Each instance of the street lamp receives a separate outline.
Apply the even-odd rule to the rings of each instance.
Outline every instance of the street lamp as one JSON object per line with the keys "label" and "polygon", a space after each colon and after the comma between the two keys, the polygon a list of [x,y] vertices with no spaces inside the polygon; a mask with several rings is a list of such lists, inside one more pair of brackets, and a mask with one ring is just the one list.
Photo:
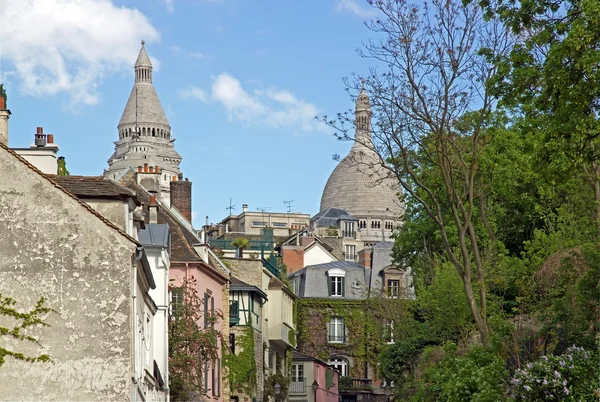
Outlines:
{"label": "street lamp", "polygon": [[276,402],[279,402],[279,400],[281,389],[281,385],[278,383],[277,382],[274,386],[274,390]]}
{"label": "street lamp", "polygon": [[316,379],[315,379],[312,384],[312,388],[314,392],[314,402],[317,402],[317,391],[319,388],[319,384]]}
{"label": "street lamp", "polygon": [[387,402],[390,402],[390,397],[392,393],[392,388],[390,384],[388,383],[384,388],[384,392],[386,396],[387,400]]}

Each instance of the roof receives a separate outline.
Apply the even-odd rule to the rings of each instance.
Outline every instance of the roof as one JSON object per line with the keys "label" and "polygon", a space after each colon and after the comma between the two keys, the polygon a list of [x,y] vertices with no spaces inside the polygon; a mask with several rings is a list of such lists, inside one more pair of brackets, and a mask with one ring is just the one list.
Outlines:
{"label": "roof", "polygon": [[340,208],[329,208],[320,211],[316,215],[311,218],[311,222],[324,220],[333,222],[334,223],[341,219],[344,220],[357,220],[345,210]]}
{"label": "roof", "polygon": [[301,361],[316,361],[326,366],[330,366],[329,364],[322,360],[293,350],[292,353],[292,360]]}
{"label": "roof", "polygon": [[[102,176],[68,176],[48,175],[52,180],[71,193],[80,198],[106,198],[113,199],[136,198],[136,197],[136,193],[129,189],[111,180],[107,179]],[[135,202],[139,205],[137,198]]]}
{"label": "roof", "polygon": [[326,263],[311,265],[307,266],[299,270],[288,276],[290,278],[301,275],[301,274],[310,269],[327,270],[336,268],[346,270],[356,270],[354,269],[364,270],[365,268],[357,262],[347,261],[334,261]]}
{"label": "roof", "polygon": [[142,41],[141,44],[142,46],[139,53],[135,63],[134,67],[147,67],[152,68],[152,64],[148,55],[145,48],[145,41]]}
{"label": "roof", "polygon": [[170,244],[170,233],[168,224],[161,224],[149,223],[145,225],[145,229],[139,230],[138,233],[139,242],[144,246],[153,246],[164,247],[168,248]]}
{"label": "roof", "polygon": [[259,288],[253,285],[248,284],[234,277],[231,277],[230,291],[241,291],[254,292],[260,295],[264,300],[268,300],[267,295]]}
{"label": "roof", "polygon": [[373,247],[375,249],[389,249],[393,248],[394,243],[392,242],[378,242],[380,243],[376,243]]}
{"label": "roof", "polygon": [[[149,124],[157,124],[170,128],[168,120],[155,89],[150,78],[139,81],[136,79],[120,120],[118,125],[119,127],[125,124],[134,124],[139,123],[141,128]],[[135,64],[135,69],[144,68],[152,69],[152,65],[149,57],[145,49],[144,43],[142,41],[142,47]]]}
{"label": "roof", "polygon": [[47,175],[43,173],[28,161],[2,143],[0,143],[0,148],[4,149],[33,171],[47,180],[54,186],[69,196],[91,213],[101,220],[105,224],[115,230],[130,241],[137,245],[139,245],[136,239],[135,239],[129,235],[123,230],[100,214],[87,204],[79,199],[77,196],[68,191]]}

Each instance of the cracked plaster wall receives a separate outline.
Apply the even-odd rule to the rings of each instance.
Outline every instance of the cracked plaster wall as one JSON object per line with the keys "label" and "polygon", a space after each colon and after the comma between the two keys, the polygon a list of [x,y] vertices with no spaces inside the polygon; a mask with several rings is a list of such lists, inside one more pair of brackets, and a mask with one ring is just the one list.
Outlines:
{"label": "cracked plaster wall", "polygon": [[0,400],[89,400],[116,401],[129,400],[131,395],[132,360],[131,356],[132,340],[130,288],[132,261],[135,245],[88,210],[4,149],[0,148],[0,161],[5,171],[0,177],[0,294],[16,299],[18,309],[23,311],[32,307],[40,297],[46,298],[46,304],[57,312],[45,315],[45,321],[51,326],[31,328],[28,333],[39,338],[41,346],[22,341],[16,342],[3,337],[0,341],[10,349],[32,355],[48,352],[53,363],[24,363],[8,357],[5,364],[0,367]]}

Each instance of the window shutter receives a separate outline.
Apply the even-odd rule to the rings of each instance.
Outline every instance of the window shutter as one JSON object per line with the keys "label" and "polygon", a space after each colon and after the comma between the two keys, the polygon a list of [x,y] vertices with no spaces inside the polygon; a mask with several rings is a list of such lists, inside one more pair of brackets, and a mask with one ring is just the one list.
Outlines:
{"label": "window shutter", "polygon": [[345,279],[343,276],[341,279],[341,293],[342,297],[345,297]]}
{"label": "window shutter", "polygon": [[214,318],[215,310],[214,306],[215,300],[214,302],[214,297],[211,297],[211,326],[214,330],[215,322],[215,316]]}
{"label": "window shutter", "polygon": [[217,362],[217,374],[218,378],[217,383],[217,396],[221,396],[221,359],[218,359]]}
{"label": "window shutter", "polygon": [[326,389],[330,389],[333,385],[333,370],[331,369],[327,369],[326,372]]}
{"label": "window shutter", "polygon": [[209,298],[208,293],[204,293],[204,327],[206,328],[208,325],[208,302]]}
{"label": "window shutter", "polygon": [[328,296],[331,296],[332,292],[331,293],[332,285],[332,280],[330,276],[327,276],[327,282],[328,292]]}

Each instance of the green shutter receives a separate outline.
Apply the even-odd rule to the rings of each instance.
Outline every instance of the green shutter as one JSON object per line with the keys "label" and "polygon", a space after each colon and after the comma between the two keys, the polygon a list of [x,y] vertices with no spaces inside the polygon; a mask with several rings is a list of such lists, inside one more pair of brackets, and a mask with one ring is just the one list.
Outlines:
{"label": "green shutter", "polygon": [[208,313],[209,315],[208,309],[208,305],[209,297],[208,293],[204,293],[204,327],[206,328],[208,325]]}
{"label": "green shutter", "polygon": [[331,296],[332,281],[330,276],[327,276],[327,282],[328,292],[328,296]]}
{"label": "green shutter", "polygon": [[215,323],[215,312],[214,303],[215,305],[214,297],[211,297],[211,325],[212,329],[214,329]]}
{"label": "green shutter", "polygon": [[341,293],[342,297],[345,297],[345,279],[343,276],[341,279]]}
{"label": "green shutter", "polygon": [[333,370],[331,369],[327,369],[326,372],[326,389],[329,389],[333,387]]}

